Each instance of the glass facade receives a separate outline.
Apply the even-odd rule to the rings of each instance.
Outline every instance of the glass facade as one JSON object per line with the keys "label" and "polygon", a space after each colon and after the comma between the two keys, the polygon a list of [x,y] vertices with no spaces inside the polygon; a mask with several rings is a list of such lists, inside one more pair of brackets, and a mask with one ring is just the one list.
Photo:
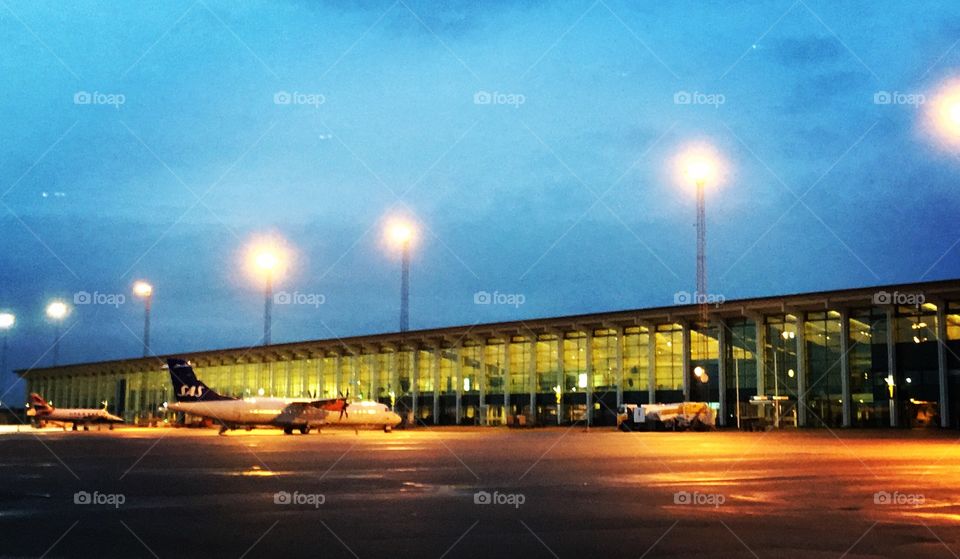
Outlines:
{"label": "glass facade", "polygon": [[655,379],[656,401],[665,402],[682,401],[683,379],[684,374],[683,367],[683,327],[679,324],[665,324],[656,326],[655,341]]}
{"label": "glass facade", "polygon": [[[426,423],[494,425],[520,421],[545,425],[587,421],[612,425],[620,403],[681,402],[687,389],[691,401],[724,402],[722,423],[732,426],[743,420],[759,417],[756,396],[780,400],[782,426],[837,427],[921,427],[938,424],[944,411],[941,390],[947,390],[951,424],[956,426],[960,405],[960,302],[922,302],[918,305],[853,305],[841,308],[825,301],[814,309],[755,313],[702,323],[675,319],[600,321],[591,327],[543,327],[539,333],[491,335],[460,340],[456,346],[430,346],[425,340],[343,346],[317,349],[318,342],[304,342],[303,350],[245,351],[233,358],[226,350],[193,359],[199,377],[218,392],[235,397],[269,396],[299,398],[330,398],[342,394],[379,401],[394,407],[403,417]],[[105,400],[109,408],[132,422],[147,423],[171,419],[162,405],[173,397],[167,372],[146,359],[35,370],[26,375],[30,388],[60,407],[99,407]]]}
{"label": "glass facade", "polygon": [[804,338],[807,363],[807,380],[805,388],[809,417],[808,424],[815,426],[840,427],[843,423],[843,402],[842,381],[843,368],[840,361],[843,355],[841,314],[837,310],[807,314],[804,324]]}
{"label": "glass facade", "polygon": [[730,319],[723,325],[726,343],[724,360],[725,370],[726,402],[729,403],[724,411],[728,425],[737,425],[737,419],[754,414],[749,405],[750,400],[758,394],[757,326],[755,321],[748,319]]}
{"label": "glass facade", "polygon": [[877,427],[890,425],[889,389],[886,380],[888,373],[888,356],[886,314],[880,309],[857,309],[850,312],[849,321],[849,360],[852,424],[861,427]]}

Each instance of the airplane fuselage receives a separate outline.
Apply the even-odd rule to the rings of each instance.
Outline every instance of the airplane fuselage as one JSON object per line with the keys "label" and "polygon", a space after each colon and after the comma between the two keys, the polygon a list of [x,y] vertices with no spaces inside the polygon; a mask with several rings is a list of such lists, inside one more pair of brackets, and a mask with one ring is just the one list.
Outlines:
{"label": "airplane fuselage", "polygon": [[391,428],[400,423],[400,418],[385,405],[370,401],[361,401],[350,404],[346,412],[342,413],[338,410],[312,406],[310,400],[263,397],[244,398],[244,399],[195,402],[173,402],[166,406],[170,410],[213,419],[223,424],[234,426],[247,425],[259,425],[283,427],[317,427],[340,426],[354,428],[368,427]]}
{"label": "airplane fuselage", "polygon": [[124,423],[123,419],[103,409],[61,408],[57,408],[51,411],[35,412],[35,419],[46,422],[79,423]]}

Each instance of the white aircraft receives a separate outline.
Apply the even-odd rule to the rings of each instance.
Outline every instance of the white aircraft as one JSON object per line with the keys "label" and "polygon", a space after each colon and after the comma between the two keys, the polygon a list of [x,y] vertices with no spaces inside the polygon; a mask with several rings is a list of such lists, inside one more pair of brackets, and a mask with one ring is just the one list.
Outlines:
{"label": "white aircraft", "polygon": [[114,423],[124,423],[123,419],[108,412],[106,408],[106,401],[102,409],[67,408],[59,409],[46,402],[38,393],[30,393],[31,405],[27,412],[35,427],[42,428],[48,422],[62,424],[65,430],[68,423],[72,424],[72,430],[78,430],[78,425],[82,425],[84,431],[89,431],[89,423],[109,423],[111,430]]}
{"label": "white aircraft", "polygon": [[220,434],[239,427],[268,426],[280,427],[288,436],[296,429],[303,434],[308,434],[312,428],[345,427],[357,430],[361,428],[380,428],[389,433],[402,419],[387,406],[373,401],[361,401],[350,404],[346,398],[318,399],[296,399],[267,397],[237,398],[220,395],[200,381],[187,361],[180,359],[168,359],[168,365],[177,402],[167,404],[167,409],[216,420],[221,426]]}

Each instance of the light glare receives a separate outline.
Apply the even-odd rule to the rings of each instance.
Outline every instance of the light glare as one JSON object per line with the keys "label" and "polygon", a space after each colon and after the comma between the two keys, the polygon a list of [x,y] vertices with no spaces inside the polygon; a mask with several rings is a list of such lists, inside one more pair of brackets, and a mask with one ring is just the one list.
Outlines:
{"label": "light glare", "polygon": [[683,177],[683,184],[693,184],[699,186],[719,183],[724,166],[722,159],[710,144],[690,144],[680,151],[675,161],[679,176]]}
{"label": "light glare", "polygon": [[63,301],[55,300],[48,304],[46,311],[48,317],[55,320],[62,320],[69,312],[69,308]]}
{"label": "light glare", "polygon": [[152,285],[144,281],[136,281],[133,286],[133,291],[135,295],[142,298],[146,298],[151,296],[153,288]]}

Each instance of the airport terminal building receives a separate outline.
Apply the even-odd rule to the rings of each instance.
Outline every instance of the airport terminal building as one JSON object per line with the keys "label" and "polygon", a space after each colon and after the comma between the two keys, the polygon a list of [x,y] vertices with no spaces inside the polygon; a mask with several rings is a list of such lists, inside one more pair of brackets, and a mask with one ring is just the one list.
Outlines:
{"label": "airport terminal building", "polygon": [[[709,306],[706,322],[695,304],[433,329],[179,354],[193,363],[199,377],[210,387],[227,395],[330,398],[340,393],[390,404],[409,421],[427,424],[613,424],[618,406],[632,403],[700,401],[714,402],[720,425],[746,428],[770,418],[772,409],[783,427],[959,427],[960,412],[960,280],[941,281],[735,300]],[[164,356],[17,370],[33,390],[60,407],[95,407],[107,399],[111,411],[137,424],[175,419],[163,406],[173,396]]]}

